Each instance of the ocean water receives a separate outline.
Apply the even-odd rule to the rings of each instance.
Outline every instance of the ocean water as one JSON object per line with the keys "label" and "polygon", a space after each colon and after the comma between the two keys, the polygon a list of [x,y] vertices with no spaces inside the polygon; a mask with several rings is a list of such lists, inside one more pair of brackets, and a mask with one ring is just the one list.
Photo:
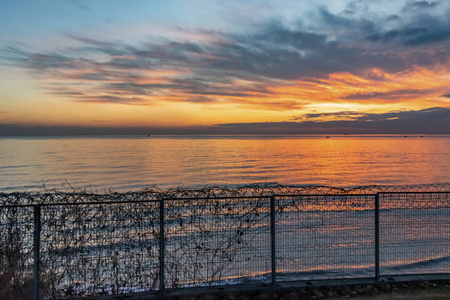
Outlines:
{"label": "ocean water", "polygon": [[46,187],[60,190],[85,188],[99,192],[110,190],[121,192],[138,190],[155,184],[163,189],[177,186],[196,187],[223,185],[233,186],[256,183],[313,184],[345,187],[376,184],[420,184],[450,182],[450,135],[333,135],[329,136],[321,135],[243,135],[239,136],[126,136],[0,138],[0,191],[39,191]]}

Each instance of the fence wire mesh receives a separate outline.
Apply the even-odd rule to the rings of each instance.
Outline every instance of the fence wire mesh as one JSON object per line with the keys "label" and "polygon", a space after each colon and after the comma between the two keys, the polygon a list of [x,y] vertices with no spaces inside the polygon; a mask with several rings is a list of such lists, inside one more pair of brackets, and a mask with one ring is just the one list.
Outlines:
{"label": "fence wire mesh", "polygon": [[276,213],[277,277],[281,281],[310,280],[344,278],[374,277],[374,195],[343,195],[321,196],[310,195],[308,196],[283,196],[277,197]]}
{"label": "fence wire mesh", "polygon": [[34,227],[33,207],[0,207],[0,299],[21,299],[29,295],[33,288],[33,225]]}
{"label": "fence wire mesh", "polygon": [[54,298],[76,296],[112,294],[120,294],[158,289],[159,263],[159,202],[145,202],[147,203],[90,204],[42,206],[41,255],[41,288],[42,294]]}
{"label": "fence wire mesh", "polygon": [[450,192],[440,193],[396,193],[380,194],[380,271],[382,275],[426,274],[431,273],[450,273]]}
{"label": "fence wire mesh", "polygon": [[270,203],[268,197],[251,198],[194,199],[190,200],[179,199],[166,201],[165,216],[165,233],[166,239],[165,246],[166,286],[170,288],[184,286],[219,285],[270,281],[271,260],[270,255]]}
{"label": "fence wire mesh", "polygon": [[[144,291],[159,291],[165,288],[187,288],[197,286],[264,283],[305,280],[360,278],[394,275],[423,274],[450,274],[450,186],[444,184],[408,191],[404,188],[371,187],[363,193],[361,187],[353,190],[323,187],[272,187],[265,190],[252,186],[236,189],[172,190],[167,193],[155,190],[147,192],[103,195],[68,193],[29,194],[25,193],[0,194],[0,299],[30,298],[33,287],[35,211],[39,207],[40,245],[39,291],[42,298],[65,298],[106,294],[125,294]],[[377,252],[379,256],[380,273],[376,268]],[[273,195],[281,191],[295,194]],[[380,210],[376,214],[377,198]],[[159,222],[162,213],[165,222]],[[376,245],[378,231],[380,243]],[[319,194],[325,190],[331,194]]]}

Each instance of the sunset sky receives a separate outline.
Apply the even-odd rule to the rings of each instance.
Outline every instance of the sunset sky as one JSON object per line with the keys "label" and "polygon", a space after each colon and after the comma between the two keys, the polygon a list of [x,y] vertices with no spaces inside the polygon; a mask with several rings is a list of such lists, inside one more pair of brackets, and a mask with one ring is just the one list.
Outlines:
{"label": "sunset sky", "polygon": [[0,135],[29,134],[144,133],[342,133],[450,133],[450,1],[380,0],[261,1],[252,0],[206,1],[58,0],[1,0],[0,16]]}

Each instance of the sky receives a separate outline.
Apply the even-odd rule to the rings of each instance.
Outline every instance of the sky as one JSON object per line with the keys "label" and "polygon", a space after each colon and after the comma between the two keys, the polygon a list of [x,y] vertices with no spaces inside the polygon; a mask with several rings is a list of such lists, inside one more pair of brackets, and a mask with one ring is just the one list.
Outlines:
{"label": "sky", "polygon": [[0,0],[0,135],[93,134],[162,134],[311,133],[450,133],[450,0],[333,0],[303,1],[235,0],[221,1],[191,0],[187,1],[131,0]]}

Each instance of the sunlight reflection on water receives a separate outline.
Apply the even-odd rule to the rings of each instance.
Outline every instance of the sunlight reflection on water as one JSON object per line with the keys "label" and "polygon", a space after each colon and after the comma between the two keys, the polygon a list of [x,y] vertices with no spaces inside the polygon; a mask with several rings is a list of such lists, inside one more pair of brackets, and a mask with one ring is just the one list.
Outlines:
{"label": "sunlight reflection on water", "polygon": [[195,187],[210,185],[240,185],[253,183],[312,184],[338,186],[348,186],[378,184],[417,184],[450,182],[450,135],[416,136],[343,136],[290,136],[202,136],[109,137],[22,138],[0,138],[0,189],[9,191],[16,190],[40,190],[44,181],[47,188],[65,189],[62,185],[66,181],[75,188],[91,188],[100,192],[111,188],[115,191],[137,190],[155,184],[162,188],[178,186]]}

